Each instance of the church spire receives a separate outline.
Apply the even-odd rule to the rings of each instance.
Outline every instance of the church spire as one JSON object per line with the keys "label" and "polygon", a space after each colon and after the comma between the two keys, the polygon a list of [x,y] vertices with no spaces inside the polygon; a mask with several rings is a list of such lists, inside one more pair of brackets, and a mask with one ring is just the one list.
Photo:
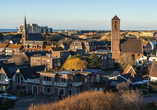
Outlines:
{"label": "church spire", "polygon": [[27,31],[26,22],[26,17],[25,15],[24,20],[23,31]]}

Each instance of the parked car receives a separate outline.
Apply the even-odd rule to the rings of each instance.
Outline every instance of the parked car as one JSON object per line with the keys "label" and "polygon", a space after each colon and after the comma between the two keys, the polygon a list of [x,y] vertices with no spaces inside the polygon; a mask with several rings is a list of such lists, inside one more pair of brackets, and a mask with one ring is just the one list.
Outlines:
{"label": "parked car", "polygon": [[17,100],[17,97],[12,95],[8,93],[2,93],[4,94],[0,94],[0,97],[7,98],[15,100]]}

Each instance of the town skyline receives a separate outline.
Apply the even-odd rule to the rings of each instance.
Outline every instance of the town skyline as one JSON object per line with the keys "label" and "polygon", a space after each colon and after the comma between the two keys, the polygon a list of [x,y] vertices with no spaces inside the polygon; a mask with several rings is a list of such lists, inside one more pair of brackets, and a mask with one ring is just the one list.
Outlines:
{"label": "town skyline", "polygon": [[74,1],[70,0],[66,1],[61,0],[59,1],[51,0],[53,1],[47,0],[46,2],[40,0],[37,2],[29,0],[26,2],[17,0],[13,1],[9,1],[1,0],[0,3],[0,10],[4,11],[0,14],[1,18],[0,23],[0,29],[14,29],[22,24],[23,24],[23,19],[26,14],[27,22],[28,23],[36,23],[40,25],[46,25],[55,29],[71,29],[92,30],[108,30],[112,29],[110,23],[113,16],[116,15],[120,18],[121,18],[121,29],[124,30],[156,30],[157,26],[156,15],[154,15],[156,9],[155,5],[157,1],[153,0],[153,2],[149,2],[146,0],[139,0],[137,1],[133,0],[128,2],[122,0],[118,1],[113,0],[111,1],[107,1],[97,0],[99,1],[90,0],[82,1],[84,0]]}

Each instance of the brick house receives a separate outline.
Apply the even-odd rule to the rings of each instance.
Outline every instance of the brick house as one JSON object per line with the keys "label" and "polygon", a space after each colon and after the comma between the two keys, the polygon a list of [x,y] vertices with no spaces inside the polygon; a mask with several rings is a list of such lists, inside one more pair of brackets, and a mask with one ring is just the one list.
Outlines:
{"label": "brick house", "polygon": [[14,44],[10,44],[6,49],[7,55],[21,55],[22,54],[21,51],[23,48],[22,44],[18,44],[16,43]]}
{"label": "brick house", "polygon": [[93,88],[96,81],[97,83],[99,82],[101,83],[103,82],[100,82],[101,78],[101,70],[95,71],[97,72],[92,72],[74,71],[55,71],[51,70],[49,71],[42,71],[38,72],[40,75],[40,94],[47,96],[59,96],[60,92],[62,96],[64,96],[73,95],[81,92],[85,90],[95,89],[96,90],[101,90],[101,91],[106,87],[106,83],[103,83],[104,85],[102,87],[98,88]]}
{"label": "brick house", "polygon": [[9,44],[0,44],[0,55],[6,55],[7,54],[6,49],[8,45]]}
{"label": "brick house", "polygon": [[45,56],[31,56],[30,59],[30,64],[31,66],[35,66],[39,65],[37,66],[42,65],[44,65],[48,68],[46,69],[51,68],[60,67],[61,65],[61,58],[59,57],[54,57],[50,55],[52,54],[48,54]]}
{"label": "brick house", "polygon": [[40,75],[35,72],[44,70],[45,66],[43,65],[40,66],[28,67],[22,68],[18,68],[15,73],[13,77],[12,84],[12,90],[14,93],[18,93],[16,92],[20,89],[22,89],[24,92],[27,88],[29,92],[31,94],[36,94],[40,93],[38,91],[40,87],[39,88],[40,84]]}

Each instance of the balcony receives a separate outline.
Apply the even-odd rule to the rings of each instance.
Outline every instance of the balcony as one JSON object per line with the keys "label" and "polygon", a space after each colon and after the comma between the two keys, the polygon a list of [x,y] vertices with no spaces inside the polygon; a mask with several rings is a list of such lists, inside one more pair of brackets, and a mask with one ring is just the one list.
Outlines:
{"label": "balcony", "polygon": [[27,85],[24,83],[26,82],[21,82],[21,83],[16,82],[16,86],[20,86],[19,87]]}
{"label": "balcony", "polygon": [[75,87],[81,86],[82,84],[82,82],[76,82],[78,83],[74,82],[71,84]]}
{"label": "balcony", "polygon": [[67,83],[61,82],[54,82],[54,85],[60,87],[67,87]]}
{"label": "balcony", "polygon": [[42,84],[45,85],[53,85],[52,82],[53,81],[42,81]]}
{"label": "balcony", "polygon": [[9,84],[9,81],[0,81],[0,84]]}
{"label": "balcony", "polygon": [[27,79],[28,84],[29,83],[40,84],[40,80],[38,79]]}

